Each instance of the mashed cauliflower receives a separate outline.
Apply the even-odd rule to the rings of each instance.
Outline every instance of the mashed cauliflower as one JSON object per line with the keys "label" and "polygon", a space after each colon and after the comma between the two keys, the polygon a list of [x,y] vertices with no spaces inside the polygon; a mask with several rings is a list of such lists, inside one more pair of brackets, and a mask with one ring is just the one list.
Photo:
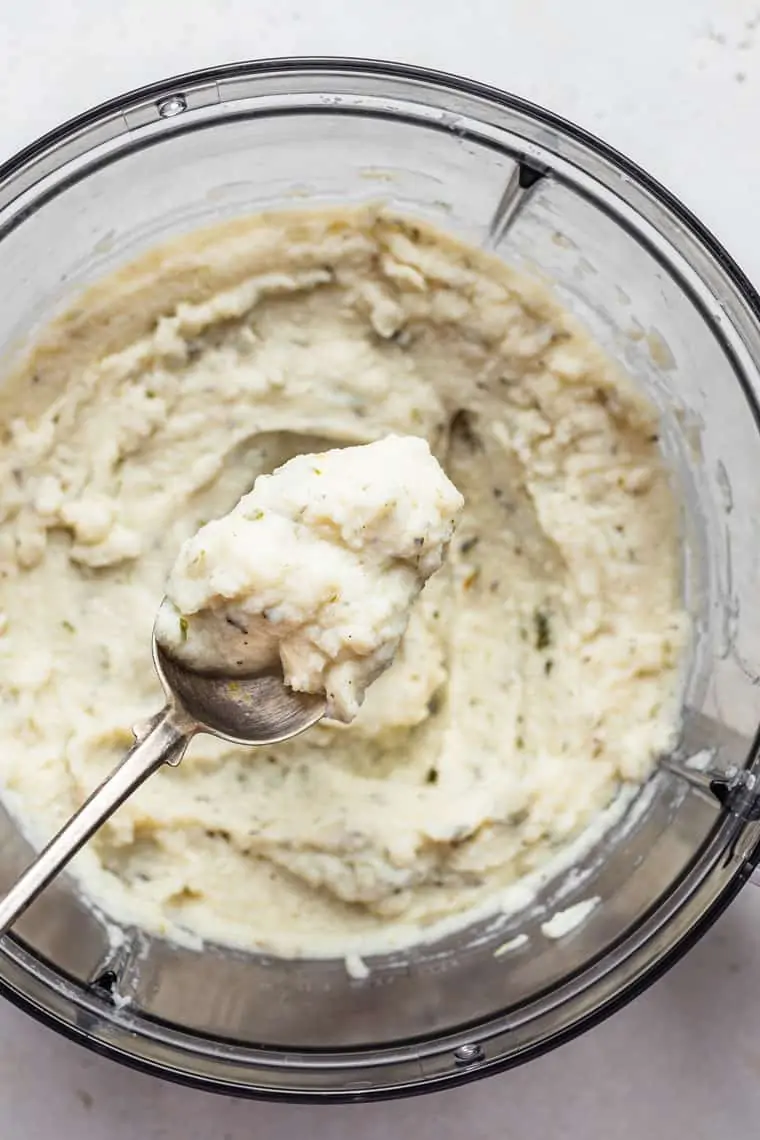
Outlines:
{"label": "mashed cauliflower", "polygon": [[104,827],[73,865],[82,891],[115,919],[283,955],[344,955],[398,946],[502,904],[505,892],[536,869],[546,869],[626,786],[643,781],[676,733],[679,673],[687,627],[680,599],[677,509],[652,408],[549,296],[488,255],[408,219],[365,209],[269,214],[177,239],[96,286],[45,333],[0,394],[0,611],[0,781],[6,802],[34,843],[46,840],[130,746],[132,724],[157,710],[162,693],[150,665],[151,630],[169,572],[183,545],[205,523],[225,515],[259,478],[299,455],[408,435],[424,439],[466,502],[447,561],[420,593],[392,666],[374,683],[351,726],[325,722],[284,745],[251,751],[199,736],[178,768],[159,772]]}

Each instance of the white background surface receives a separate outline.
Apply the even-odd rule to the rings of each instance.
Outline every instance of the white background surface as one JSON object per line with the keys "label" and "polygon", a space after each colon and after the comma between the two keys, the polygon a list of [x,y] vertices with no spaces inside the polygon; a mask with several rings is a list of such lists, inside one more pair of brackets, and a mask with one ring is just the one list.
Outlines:
{"label": "white background surface", "polygon": [[[605,138],[657,175],[712,227],[756,283],[760,283],[760,155],[757,120],[760,109],[760,0],[431,0],[120,0],[0,0],[0,161],[54,125],[106,98],[173,73],[232,60],[292,54],[341,54],[395,58],[469,75],[542,103]],[[757,1134],[760,1123],[760,891],[747,890],[690,956],[635,1003],[583,1038],[520,1070],[451,1092],[405,1102],[317,1109],[232,1101],[166,1085],[90,1055],[33,1023],[10,1007],[0,1004],[0,1137],[4,1140],[245,1140],[249,1138],[330,1140],[414,1137],[418,1140],[587,1140],[719,1140]]]}

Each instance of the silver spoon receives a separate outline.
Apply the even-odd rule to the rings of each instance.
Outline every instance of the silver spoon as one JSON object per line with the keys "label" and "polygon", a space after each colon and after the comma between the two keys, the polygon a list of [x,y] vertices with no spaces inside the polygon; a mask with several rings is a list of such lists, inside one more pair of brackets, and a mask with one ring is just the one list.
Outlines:
{"label": "silver spoon", "polygon": [[0,903],[0,935],[4,934],[29,905],[107,819],[162,764],[178,765],[192,736],[203,731],[240,745],[278,744],[314,725],[325,713],[324,698],[289,690],[280,674],[271,671],[251,676],[230,677],[196,673],[165,653],[153,637],[153,660],[167,698],[166,706],[152,718],[134,729],[136,744],[37,857]]}

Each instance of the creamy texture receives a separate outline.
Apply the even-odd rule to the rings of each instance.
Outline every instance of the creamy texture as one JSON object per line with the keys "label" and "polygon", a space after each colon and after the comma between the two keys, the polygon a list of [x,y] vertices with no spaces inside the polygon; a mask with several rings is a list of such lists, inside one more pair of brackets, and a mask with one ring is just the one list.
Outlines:
{"label": "creamy texture", "polygon": [[368,210],[270,215],[180,239],[99,285],[50,330],[0,395],[4,440],[0,461],[0,606],[7,620],[0,641],[0,774],[6,800],[36,843],[48,837],[130,745],[130,725],[158,708],[161,693],[148,663],[152,621],[177,552],[202,523],[226,513],[255,480],[295,455],[410,433],[425,439],[467,502],[447,562],[421,592],[393,665],[376,681],[352,726],[325,724],[278,748],[246,752],[205,736],[195,740],[179,769],[157,773],[92,841],[74,865],[84,891],[117,919],[285,954],[362,953],[411,941],[484,908],[496,910],[524,876],[549,867],[625,786],[642,781],[675,737],[678,676],[687,623],[680,604],[677,513],[650,406],[541,290],[519,279],[495,259],[411,222]]}
{"label": "creamy texture", "polygon": [[294,457],[271,475],[259,475],[253,488],[226,517],[210,522],[183,544],[167,583],[166,600],[157,614],[156,639],[169,653],[195,670],[245,674],[281,662],[284,679],[293,690],[326,696],[326,716],[347,723],[356,717],[368,686],[390,665],[409,622],[410,609],[428,578],[441,566],[464,501],[421,438],[392,435],[371,444]]}

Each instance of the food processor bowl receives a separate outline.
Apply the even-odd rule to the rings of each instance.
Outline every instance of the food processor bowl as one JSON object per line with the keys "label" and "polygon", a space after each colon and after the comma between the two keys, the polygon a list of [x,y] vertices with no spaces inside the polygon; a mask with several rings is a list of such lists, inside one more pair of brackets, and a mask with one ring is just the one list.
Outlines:
{"label": "food processor bowl", "polygon": [[[0,950],[0,986],[7,997],[68,1036],[143,1070],[228,1093],[315,1100],[365,1099],[439,1088],[528,1060],[612,1011],[665,969],[700,935],[745,881],[760,850],[757,731],[760,720],[760,627],[755,595],[760,577],[760,440],[756,399],[760,353],[759,298],[716,240],[670,195],[634,165],[579,129],[515,97],[456,78],[399,65],[317,58],[225,66],[168,80],[103,105],[46,136],[0,168],[0,338],[5,372],[46,322],[67,308],[83,288],[159,241],[214,222],[274,207],[381,201],[443,228],[543,280],[655,401],[662,415],[662,441],[682,502],[683,592],[695,629],[683,694],[683,731],[678,747],[569,874],[546,883],[531,905],[406,952],[367,959],[367,977],[340,961],[276,959],[215,946],[180,946],[99,916],[63,877],[38,900]],[[0,818],[0,888],[5,890],[30,859],[30,849],[9,816]]]}

